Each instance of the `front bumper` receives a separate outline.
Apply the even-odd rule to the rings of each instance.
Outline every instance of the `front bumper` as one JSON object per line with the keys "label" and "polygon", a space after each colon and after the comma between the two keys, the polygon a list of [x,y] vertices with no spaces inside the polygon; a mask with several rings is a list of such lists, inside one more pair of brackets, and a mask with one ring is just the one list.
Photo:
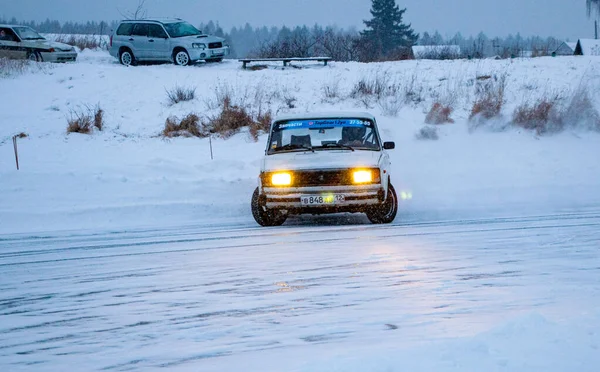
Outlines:
{"label": "front bumper", "polygon": [[[368,185],[338,186],[293,187],[266,187],[262,188],[265,199],[265,205],[267,209],[294,209],[298,210],[337,209],[350,209],[370,206],[380,204],[383,200],[385,194],[381,184],[370,184]],[[344,195],[344,201],[333,204],[319,205],[307,205],[302,203],[301,196],[320,196],[323,195]]]}
{"label": "front bumper", "polygon": [[214,59],[223,58],[230,53],[229,47],[221,47],[223,48],[207,49],[194,49],[188,50],[191,59],[195,61],[199,60]]}
{"label": "front bumper", "polygon": [[77,52],[42,52],[41,54],[43,62],[72,62],[76,61],[77,57]]}

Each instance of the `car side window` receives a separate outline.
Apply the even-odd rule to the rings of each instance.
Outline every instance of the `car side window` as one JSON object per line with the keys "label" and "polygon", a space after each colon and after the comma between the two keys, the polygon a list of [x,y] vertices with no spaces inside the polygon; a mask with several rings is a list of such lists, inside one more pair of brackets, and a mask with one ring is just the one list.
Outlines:
{"label": "car side window", "polygon": [[148,36],[152,38],[167,38],[167,35],[162,26],[155,24],[151,24],[147,26],[149,27]]}
{"label": "car side window", "polygon": [[7,28],[0,28],[0,41],[17,41],[16,35],[14,33],[11,29]]}
{"label": "car side window", "polygon": [[132,33],[133,28],[134,24],[132,23],[122,23],[117,30],[117,35],[124,36],[130,36]]}
{"label": "car side window", "polygon": [[135,24],[132,34],[134,36],[148,36],[148,24],[138,23],[139,24]]}

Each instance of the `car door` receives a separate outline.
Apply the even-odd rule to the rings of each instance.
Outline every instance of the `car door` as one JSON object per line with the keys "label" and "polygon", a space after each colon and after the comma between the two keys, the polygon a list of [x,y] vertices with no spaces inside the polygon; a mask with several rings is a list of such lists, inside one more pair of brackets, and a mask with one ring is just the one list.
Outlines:
{"label": "car door", "polygon": [[171,60],[171,53],[170,42],[167,34],[162,25],[156,24],[149,24],[148,39],[149,46],[151,58],[155,60]]}
{"label": "car door", "polygon": [[133,47],[130,40],[131,38],[133,41],[132,34],[133,28],[136,24],[128,22],[126,23],[121,23],[118,28],[113,38],[112,43],[113,55],[117,56],[120,49],[122,46],[129,47],[133,52]]}
{"label": "car door", "polygon": [[151,59],[151,43],[148,42],[148,28],[149,24],[145,23],[136,23],[133,28],[131,37],[129,39],[133,48],[133,52],[136,58],[136,59],[145,60]]}
{"label": "car door", "polygon": [[19,59],[27,59],[27,50],[23,46],[14,31],[10,28],[0,28],[0,58]]}

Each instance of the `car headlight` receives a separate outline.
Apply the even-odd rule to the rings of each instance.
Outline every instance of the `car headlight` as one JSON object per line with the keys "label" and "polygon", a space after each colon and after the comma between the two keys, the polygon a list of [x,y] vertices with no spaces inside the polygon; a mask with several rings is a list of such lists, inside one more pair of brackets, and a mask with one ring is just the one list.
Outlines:
{"label": "car headlight", "polygon": [[291,185],[292,180],[292,176],[291,173],[287,172],[279,172],[277,173],[273,173],[271,177],[271,184],[274,186],[287,186]]}
{"label": "car headlight", "polygon": [[193,48],[200,49],[206,49],[206,44],[202,43],[193,43],[192,46]]}
{"label": "car headlight", "polygon": [[370,183],[373,181],[373,172],[370,170],[355,170],[353,173],[353,182],[357,184]]}

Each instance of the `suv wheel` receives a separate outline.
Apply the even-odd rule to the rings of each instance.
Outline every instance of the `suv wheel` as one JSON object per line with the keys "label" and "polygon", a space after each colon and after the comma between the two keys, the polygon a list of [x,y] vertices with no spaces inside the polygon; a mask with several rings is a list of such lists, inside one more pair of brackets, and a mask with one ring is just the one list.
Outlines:
{"label": "suv wheel", "polygon": [[119,59],[121,64],[125,66],[130,66],[135,64],[135,58],[133,54],[129,49],[124,49],[126,50],[121,51]]}
{"label": "suv wheel", "polygon": [[398,202],[396,193],[394,188],[390,182],[388,189],[388,194],[385,202],[382,204],[371,208],[366,211],[366,215],[371,222],[375,224],[384,224],[391,223],[395,218],[397,213],[398,207]]}
{"label": "suv wheel", "polygon": [[190,64],[190,59],[189,55],[185,50],[182,49],[178,50],[174,53],[174,63],[177,65],[182,66],[186,66]]}
{"label": "suv wheel", "polygon": [[255,220],[259,225],[264,226],[280,226],[286,221],[287,217],[287,213],[282,212],[277,210],[269,210],[265,208],[264,203],[264,198],[260,197],[258,188],[256,188],[253,194],[251,202],[251,208],[253,216]]}

